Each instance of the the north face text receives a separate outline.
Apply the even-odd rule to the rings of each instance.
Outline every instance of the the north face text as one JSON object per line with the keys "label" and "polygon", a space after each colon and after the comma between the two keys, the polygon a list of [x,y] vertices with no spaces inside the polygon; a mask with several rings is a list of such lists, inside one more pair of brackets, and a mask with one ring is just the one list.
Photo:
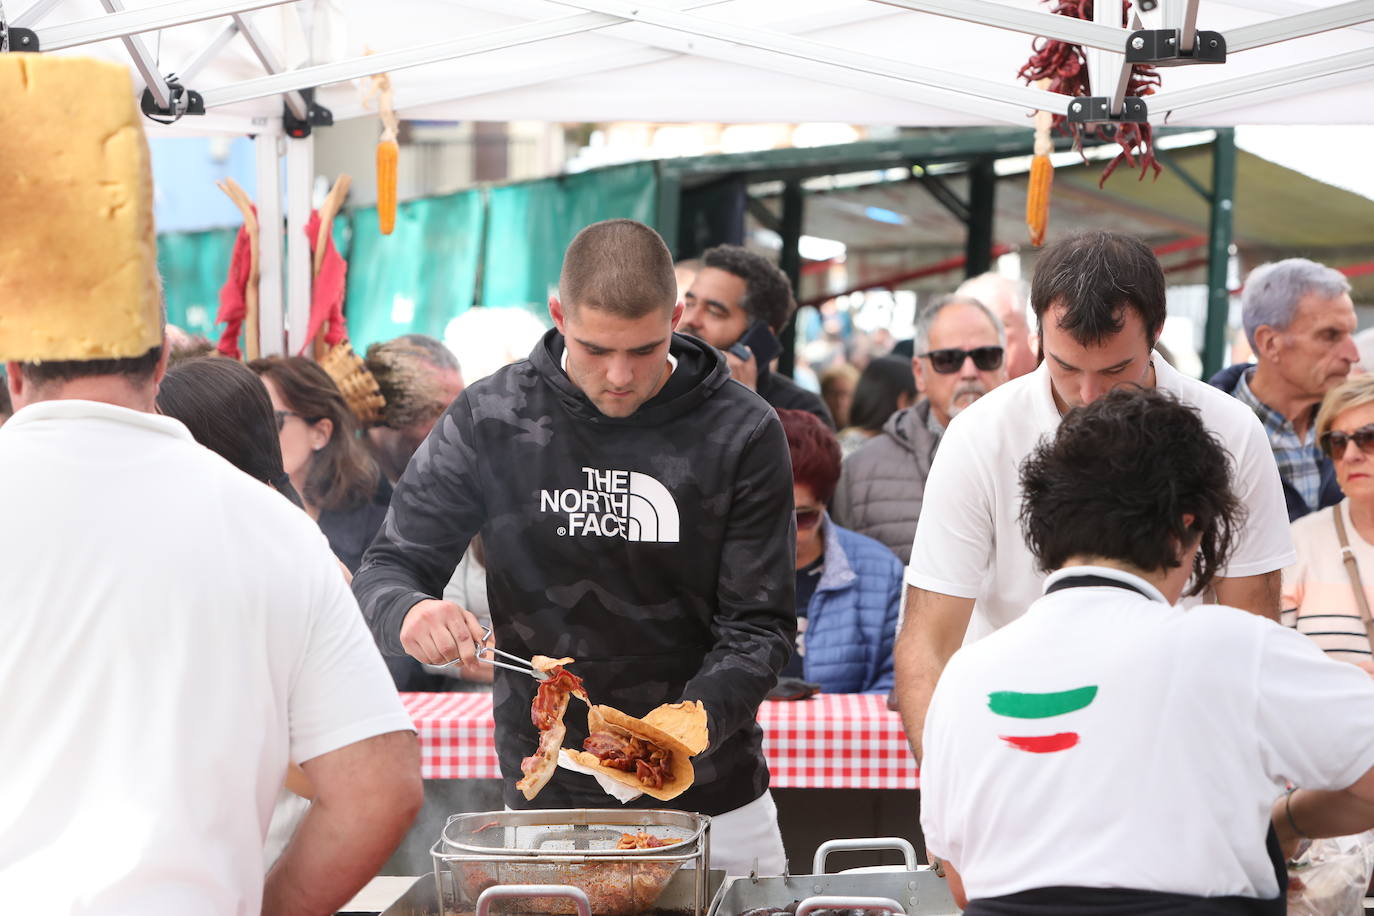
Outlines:
{"label": "the north face text", "polygon": [[676,543],[679,539],[679,520],[677,506],[668,490],[657,479],[638,472],[619,470],[604,470],[582,467],[586,485],[578,489],[540,490],[540,511],[557,513],[564,516],[558,530],[560,537],[617,537],[634,542]]}

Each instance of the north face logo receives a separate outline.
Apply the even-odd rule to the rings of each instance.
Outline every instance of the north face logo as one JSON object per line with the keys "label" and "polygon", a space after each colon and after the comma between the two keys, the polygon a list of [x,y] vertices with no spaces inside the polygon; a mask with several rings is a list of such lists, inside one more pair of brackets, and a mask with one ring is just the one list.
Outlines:
{"label": "north face logo", "polygon": [[668,489],[653,477],[634,471],[602,470],[583,467],[587,485],[582,489],[540,490],[540,511],[566,514],[566,522],[557,529],[560,536],[587,536],[620,537],[632,542],[678,543],[680,535],[680,522],[678,509]]}

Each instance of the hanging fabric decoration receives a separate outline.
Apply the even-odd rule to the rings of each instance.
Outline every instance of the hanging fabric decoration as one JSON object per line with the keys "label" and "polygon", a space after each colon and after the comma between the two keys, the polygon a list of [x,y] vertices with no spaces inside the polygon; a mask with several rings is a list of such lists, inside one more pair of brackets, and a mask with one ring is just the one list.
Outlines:
{"label": "hanging fabric decoration", "polygon": [[244,346],[249,360],[259,357],[259,229],[256,207],[241,186],[230,178],[216,184],[232,200],[243,216],[244,222],[236,238],[226,281],[220,292],[220,305],[215,321],[225,325],[217,346],[218,352],[233,359],[243,358],[239,345],[240,333],[245,337]]}

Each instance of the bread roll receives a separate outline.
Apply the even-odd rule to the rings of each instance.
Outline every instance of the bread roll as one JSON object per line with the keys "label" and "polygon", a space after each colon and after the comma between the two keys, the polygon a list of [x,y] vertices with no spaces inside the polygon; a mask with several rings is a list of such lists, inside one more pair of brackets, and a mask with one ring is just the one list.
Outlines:
{"label": "bread roll", "polygon": [[161,343],[162,309],[157,271],[149,152],[127,67],[87,58],[10,53],[0,55],[0,202],[0,360],[35,361],[136,357]]}

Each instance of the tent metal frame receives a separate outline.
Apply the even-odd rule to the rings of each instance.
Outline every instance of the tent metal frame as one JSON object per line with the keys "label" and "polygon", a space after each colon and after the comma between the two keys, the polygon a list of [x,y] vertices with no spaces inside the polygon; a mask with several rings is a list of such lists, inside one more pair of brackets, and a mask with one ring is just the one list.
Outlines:
{"label": "tent metal frame", "polygon": [[[122,10],[120,0],[101,0],[107,15],[49,28],[34,29],[57,0],[36,0],[11,23],[37,31],[43,51],[57,50],[115,38],[122,39],[156,104],[165,109],[173,102],[168,77],[161,74],[138,35],[196,21],[229,17],[231,21],[183,70],[183,82],[200,72],[239,33],[249,43],[267,75],[201,91],[206,110],[279,94],[290,111],[303,121],[306,105],[300,90],[627,24],[651,28],[659,37],[645,36],[646,55],[693,54],[783,71],[815,80],[971,112],[993,121],[1024,125],[1028,110],[1067,111],[1072,102],[1060,94],[867,55],[772,28],[742,26],[698,12],[720,0],[672,0],[659,4],[618,0],[554,0],[580,12],[372,55],[282,70],[272,49],[244,14],[292,0],[187,0],[134,10]],[[870,0],[878,4],[1079,44],[1085,48],[1093,87],[1110,87],[1110,117],[1121,117],[1131,66],[1125,55],[1132,31],[1145,27],[1174,30],[1183,52],[1191,50],[1203,7],[1199,0],[1163,0],[1151,12],[1134,15],[1129,29],[1114,21],[1115,4],[1098,3],[1094,22],[1078,21],[1044,11],[1017,10],[986,0]],[[310,137],[287,139],[287,315],[281,315],[282,266],[269,255],[263,257],[263,352],[272,353],[303,346],[310,288],[310,251],[304,232],[313,184],[313,145]],[[1236,107],[1236,100],[1251,96],[1280,98],[1315,87],[1332,89],[1367,77],[1374,66],[1374,49],[1365,49],[1176,92],[1163,91],[1147,99],[1153,121],[1186,108],[1193,116]],[[1225,37],[1228,54],[1374,21],[1374,0],[1349,0],[1336,6],[1294,13],[1230,30]],[[279,118],[260,125],[254,118],[263,225],[280,224],[273,193],[281,155]],[[566,68],[530,74],[529,85],[567,76]],[[510,80],[496,80],[462,95],[511,87]],[[1214,198],[1224,200],[1225,174],[1214,175]],[[1211,251],[1215,259],[1230,246],[1214,236]],[[457,92],[416,104],[443,102],[461,94]],[[219,121],[239,133],[240,121]],[[1215,213],[1214,225],[1230,222]]]}

